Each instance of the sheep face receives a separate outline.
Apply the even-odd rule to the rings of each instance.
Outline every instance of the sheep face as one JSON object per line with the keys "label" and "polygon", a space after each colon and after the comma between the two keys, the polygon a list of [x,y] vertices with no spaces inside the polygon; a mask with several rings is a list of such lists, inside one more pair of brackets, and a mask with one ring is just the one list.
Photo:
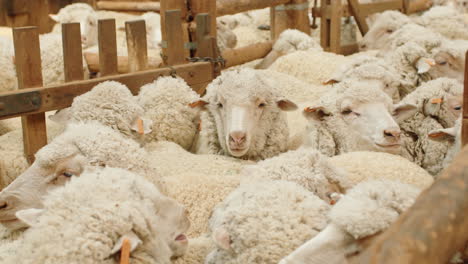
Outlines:
{"label": "sheep face", "polygon": [[76,3],[78,4],[73,4],[61,9],[58,14],[50,14],[49,17],[58,23],[71,23],[75,22],[80,23],[80,27],[81,37],[83,47],[89,47],[97,44],[97,36],[98,32],[97,25],[97,15],[92,7],[86,4],[80,3]]}
{"label": "sheep face", "polygon": [[435,118],[445,127],[449,127],[454,126],[455,122],[462,112],[463,100],[463,95],[447,95],[440,98],[435,97],[424,101],[423,109],[422,110],[425,116],[431,116]]}
{"label": "sheep face", "polygon": [[457,58],[447,52],[441,51],[434,56],[435,64],[428,72],[434,80],[435,79],[441,77],[453,78],[463,83],[464,73],[464,58],[457,59]]}
{"label": "sheep face", "polygon": [[379,15],[374,15],[373,18],[374,22],[373,22],[371,27],[359,43],[359,49],[362,51],[374,49],[380,49],[388,44],[391,35],[398,29],[406,23],[410,23],[410,19],[404,15],[398,12],[394,11],[387,11]]}
{"label": "sheep face", "polygon": [[382,92],[374,88],[360,89],[352,85],[357,85],[365,86],[370,84],[365,82],[348,82],[351,86],[347,88],[341,93],[336,93],[332,96],[327,96],[325,100],[330,100],[328,103],[322,100],[322,105],[313,106],[305,108],[303,113],[306,118],[311,121],[309,128],[323,125],[329,129],[334,135],[335,140],[340,152],[344,152],[366,150],[392,153],[393,154],[399,154],[400,150],[400,134],[401,132],[396,120],[408,118],[416,112],[416,106],[412,105],[407,105],[393,106],[391,99]]}
{"label": "sheep face", "polygon": [[16,216],[16,212],[30,208],[42,208],[42,197],[55,188],[62,186],[74,176],[78,176],[83,172],[87,162],[83,156],[76,153],[58,161],[51,166],[41,166],[40,162],[36,162],[0,193],[0,222],[8,228],[13,230],[26,227],[24,223],[18,220]]}

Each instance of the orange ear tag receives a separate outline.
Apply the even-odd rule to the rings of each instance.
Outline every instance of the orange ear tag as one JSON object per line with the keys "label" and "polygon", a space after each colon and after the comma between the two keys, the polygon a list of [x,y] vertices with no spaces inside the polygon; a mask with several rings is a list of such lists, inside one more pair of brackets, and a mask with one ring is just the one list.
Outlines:
{"label": "orange ear tag", "polygon": [[137,125],[138,133],[141,135],[145,134],[144,133],[144,131],[143,120],[139,118],[137,121]]}
{"label": "orange ear tag", "polygon": [[444,135],[444,134],[443,132],[440,132],[436,133],[428,134],[428,137],[433,138],[438,138]]}
{"label": "orange ear tag", "polygon": [[193,108],[198,107],[196,106],[201,106],[205,103],[204,102],[200,100],[189,104],[190,107]]}
{"label": "orange ear tag", "polygon": [[122,243],[121,254],[120,264],[129,264],[130,250],[131,249],[130,240],[127,238],[125,238]]}
{"label": "orange ear tag", "polygon": [[432,104],[438,104],[442,103],[443,99],[441,98],[433,98],[431,101]]}
{"label": "orange ear tag", "polygon": [[317,110],[315,108],[307,107],[305,109],[304,107],[304,112],[310,112],[308,113],[314,112]]}

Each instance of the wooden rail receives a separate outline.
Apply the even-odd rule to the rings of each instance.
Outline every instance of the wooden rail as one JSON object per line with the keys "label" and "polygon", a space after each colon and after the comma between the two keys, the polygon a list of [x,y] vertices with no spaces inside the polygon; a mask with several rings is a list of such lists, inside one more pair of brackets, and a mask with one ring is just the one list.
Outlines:
{"label": "wooden rail", "polygon": [[160,11],[160,3],[158,2],[135,2],[127,1],[129,2],[121,1],[116,2],[114,1],[98,1],[96,4],[97,9],[105,10],[124,11],[132,11],[141,12],[154,11],[156,12]]}

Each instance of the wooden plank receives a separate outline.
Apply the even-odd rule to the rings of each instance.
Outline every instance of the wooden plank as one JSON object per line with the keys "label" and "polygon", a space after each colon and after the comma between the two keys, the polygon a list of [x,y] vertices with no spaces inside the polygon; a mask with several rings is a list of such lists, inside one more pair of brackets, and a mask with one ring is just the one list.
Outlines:
{"label": "wooden plank", "polygon": [[[199,14],[204,13],[208,13],[210,16],[210,23],[211,29],[216,29],[217,25],[216,23],[217,11],[216,7],[217,1],[215,0],[191,0],[190,3],[190,9],[193,16],[195,17]],[[217,36],[217,30],[211,30],[210,34],[213,38]]]}
{"label": "wooden plank", "polygon": [[235,49],[227,49],[222,52],[222,56],[226,61],[226,68],[234,66],[239,65],[258,59],[265,57],[272,49],[272,42],[264,42],[262,43],[258,43],[243,47]]}
{"label": "wooden plank", "polygon": [[330,30],[329,32],[330,36],[330,51],[338,54],[340,51],[341,43],[340,45],[341,39],[341,0],[332,0],[330,1],[332,10],[331,12],[331,16],[329,24]]}
{"label": "wooden plank", "polygon": [[213,28],[211,24],[210,15],[207,13],[201,13],[196,15],[196,36],[197,44],[196,57],[215,57],[215,48],[211,40],[212,36],[210,34]]}
{"label": "wooden plank", "polygon": [[[93,72],[98,72],[100,71],[99,64],[99,55],[96,53],[85,52],[84,54],[89,70]],[[129,72],[128,61],[128,57],[126,56],[119,56],[117,57],[118,65],[118,73],[127,73]],[[161,67],[163,63],[162,59],[159,57],[149,57],[148,60],[147,68],[150,69],[155,69]]]}
{"label": "wooden plank", "polygon": [[127,1],[123,2],[105,1],[99,1],[96,3],[97,9],[103,10],[124,11],[137,11],[142,12],[153,11],[157,12],[160,11],[160,3],[158,2],[133,2]]}
{"label": "wooden plank", "polygon": [[421,12],[430,8],[431,6],[432,8],[432,1],[430,0],[413,0],[415,1],[410,1],[409,0],[407,13],[410,14]]}
{"label": "wooden plank", "polygon": [[273,6],[274,7],[270,7],[270,26],[271,40],[276,41],[281,33],[285,30],[289,28],[290,24],[289,18],[287,13],[286,10],[278,10]]}
{"label": "wooden plank", "polygon": [[325,13],[325,9],[328,8],[330,11],[330,15],[322,18],[320,21],[320,43],[322,47],[325,51],[329,51],[330,45],[330,23],[331,11],[330,0],[320,0],[320,9],[323,15]]}
{"label": "wooden plank", "polygon": [[82,55],[81,42],[80,23],[66,23],[62,25],[62,41],[63,51],[64,69],[65,81],[67,82],[77,80],[84,80],[83,64]]}
{"label": "wooden plank", "polygon": [[101,76],[114,75],[118,73],[117,53],[116,36],[116,32],[115,19],[99,19],[98,22],[98,38],[99,54],[100,70]]}
{"label": "wooden plank", "polygon": [[[149,83],[162,76],[169,76],[172,70],[169,68],[162,68],[160,69],[148,70],[118,75],[102,77],[88,80],[76,81],[47,87],[33,88],[16,91],[7,92],[0,95],[0,104],[11,98],[10,95],[20,94],[37,91],[40,93],[41,102],[41,106],[36,110],[28,112],[19,112],[15,114],[1,114],[0,119],[10,118],[26,114],[30,115],[33,114],[56,110],[68,107],[72,104],[73,98],[89,91],[96,85],[105,81],[112,80],[123,83],[131,90],[133,94],[137,94],[142,85]],[[212,81],[211,75],[213,71],[212,66],[210,62],[199,62],[173,66],[176,74],[182,78],[190,85],[197,85],[207,83]]]}
{"label": "wooden plank", "polygon": [[351,12],[354,17],[362,36],[363,36],[368,32],[369,28],[366,21],[366,15],[363,11],[363,7],[360,6],[357,0],[347,0],[351,9]]}
{"label": "wooden plank", "polygon": [[[310,34],[310,29],[311,31],[308,12],[309,12],[308,4],[308,0],[291,0],[291,4],[299,8],[292,10],[287,11],[291,18],[291,24],[290,28],[295,29],[296,29],[307,34]],[[305,7],[307,8],[302,8]]]}
{"label": "wooden plank", "polygon": [[[39,87],[43,85],[40,51],[40,47],[38,31],[36,27],[26,27],[24,28],[17,28],[13,29],[13,37],[15,49],[15,60],[18,83],[18,88],[21,90],[26,90],[31,87]],[[22,116],[23,140],[24,146],[24,152],[29,163],[34,162],[34,154],[41,148],[47,144],[45,113],[38,113],[37,114],[26,116]]]}
{"label": "wooden plank", "polygon": [[424,191],[417,199],[413,206],[403,213],[395,223],[381,235],[376,238],[369,247],[351,262],[357,264],[365,263],[370,264],[420,263],[431,264],[449,263],[456,251],[465,249],[468,236],[468,150],[466,146],[457,156],[452,164],[442,172],[430,188]]}
{"label": "wooden plank", "polygon": [[167,45],[163,51],[166,58],[167,65],[173,65],[182,64],[186,62],[186,57],[184,53],[184,40],[181,19],[180,21],[181,11],[179,10],[170,10],[165,12],[165,25],[166,39],[163,39]]}
{"label": "wooden plank", "polygon": [[[162,35],[163,45],[162,53],[167,55],[167,49],[164,47],[167,46],[168,37],[166,33],[167,24],[166,21],[167,20],[165,15],[166,11],[173,10],[180,10],[180,23],[182,23],[182,28],[183,36],[182,34],[183,43],[189,43],[189,30],[188,21],[192,19],[188,12],[187,3],[189,3],[184,0],[160,0],[161,9],[160,13],[161,17],[161,31]],[[184,49],[183,51],[184,57],[190,57],[190,49]]]}
{"label": "wooden plank", "polygon": [[252,10],[257,9],[261,9],[273,6],[289,3],[291,0],[217,0],[217,16],[229,15],[230,14],[235,14]]}
{"label": "wooden plank", "polygon": [[465,56],[465,65],[464,82],[464,86],[463,107],[463,117],[462,136],[462,144],[463,146],[467,144],[468,142],[468,91],[468,51],[466,51]]}
{"label": "wooden plank", "polygon": [[147,45],[145,20],[140,20],[138,21],[128,21],[125,23],[127,44],[128,54],[128,66],[129,72],[141,71],[147,69],[148,65]]}
{"label": "wooden plank", "polygon": [[341,46],[340,50],[340,54],[345,55],[345,56],[348,55],[355,53],[359,51],[358,44],[356,43],[352,43],[354,44],[350,44],[342,46]]}

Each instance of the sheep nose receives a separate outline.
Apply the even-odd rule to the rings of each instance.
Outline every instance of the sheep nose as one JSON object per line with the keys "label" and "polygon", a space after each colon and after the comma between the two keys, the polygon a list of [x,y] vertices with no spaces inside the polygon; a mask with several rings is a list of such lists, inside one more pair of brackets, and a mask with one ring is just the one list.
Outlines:
{"label": "sheep nose", "polygon": [[82,34],[81,39],[82,42],[86,42],[87,38],[87,37],[83,35]]}
{"label": "sheep nose", "polygon": [[400,137],[401,131],[399,130],[394,129],[392,130],[388,129],[390,130],[384,130],[384,136],[389,137],[393,137],[398,139]]}
{"label": "sheep nose", "polygon": [[367,48],[367,45],[365,44],[362,44],[358,47],[362,50]]}
{"label": "sheep nose", "polygon": [[246,137],[246,133],[241,131],[230,132],[230,141],[231,141],[238,145],[243,144],[241,143],[245,142]]}

